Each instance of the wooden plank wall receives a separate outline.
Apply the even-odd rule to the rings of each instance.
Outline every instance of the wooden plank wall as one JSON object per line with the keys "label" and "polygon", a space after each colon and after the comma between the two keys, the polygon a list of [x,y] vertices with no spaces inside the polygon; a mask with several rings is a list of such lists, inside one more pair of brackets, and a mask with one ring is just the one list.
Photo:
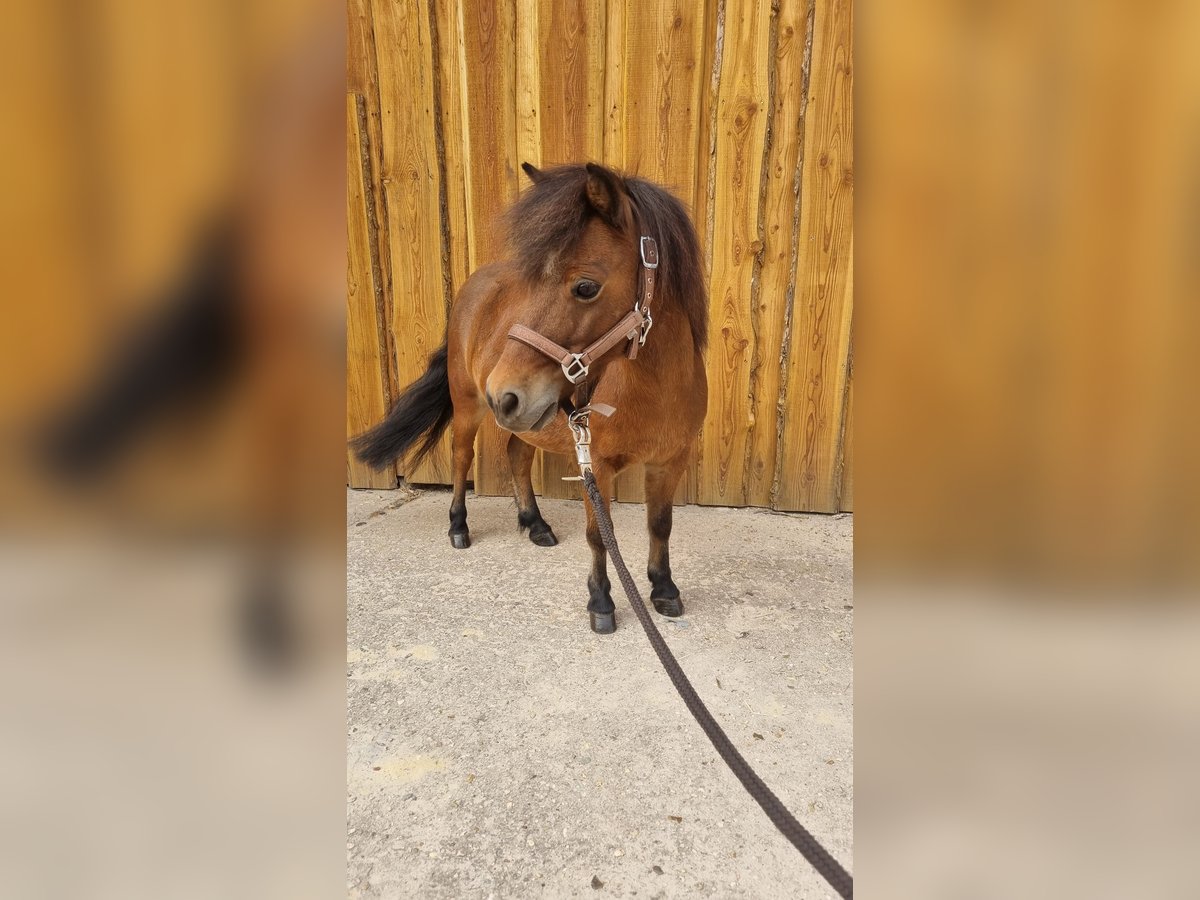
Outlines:
{"label": "wooden plank wall", "polygon": [[[700,235],[710,283],[709,414],[678,502],[829,512],[850,508],[853,484],[851,381],[853,136],[852,103],[852,5],[850,0],[720,0],[641,3],[625,0],[350,0],[348,130],[351,216],[348,431],[367,428],[440,343],[450,302],[469,272],[500,251],[494,220],[522,187],[519,165],[595,160],[666,184],[691,206]],[[502,433],[489,420],[478,440],[474,487],[481,494],[507,495],[509,483]],[[448,441],[420,470],[373,476],[350,463],[348,483],[359,488],[393,482],[397,473],[414,482],[449,483]],[[534,487],[545,496],[578,497],[567,460],[538,454]],[[641,471],[628,471],[617,480],[618,499],[642,499]]]}

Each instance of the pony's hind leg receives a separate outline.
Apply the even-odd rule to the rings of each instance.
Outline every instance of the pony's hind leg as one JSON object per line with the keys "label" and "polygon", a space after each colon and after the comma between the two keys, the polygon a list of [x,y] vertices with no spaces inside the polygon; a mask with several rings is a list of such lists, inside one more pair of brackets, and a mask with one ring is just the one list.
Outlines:
{"label": "pony's hind leg", "polygon": [[547,547],[557,545],[557,540],[550,526],[542,517],[532,487],[531,467],[536,448],[522,440],[516,433],[509,435],[507,446],[507,452],[512,478],[514,494],[518,508],[518,526],[523,531],[528,531],[529,537],[534,544]]}
{"label": "pony's hind leg", "polygon": [[671,617],[681,616],[684,610],[679,590],[672,579],[669,556],[669,543],[672,527],[674,493],[686,466],[686,454],[663,467],[647,465],[645,479],[645,497],[650,544],[647,573],[651,583],[651,600],[655,608],[660,614]]}
{"label": "pony's hind leg", "polygon": [[448,532],[453,548],[464,549],[470,546],[470,537],[467,525],[466,486],[474,455],[474,441],[482,416],[481,411],[471,406],[468,411],[461,412],[455,408],[452,424],[453,498],[449,513],[450,525]]}

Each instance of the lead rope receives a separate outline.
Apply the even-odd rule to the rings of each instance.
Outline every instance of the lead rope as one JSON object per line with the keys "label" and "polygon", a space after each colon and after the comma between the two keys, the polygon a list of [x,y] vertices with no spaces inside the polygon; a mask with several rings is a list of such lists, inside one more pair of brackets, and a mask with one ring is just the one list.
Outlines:
{"label": "lead rope", "polygon": [[[587,421],[589,408],[585,406],[571,413],[571,425],[576,437],[576,451],[587,496],[595,515],[604,546],[613,562],[630,603],[658,658],[683,701],[721,757],[768,818],[840,896],[849,900],[853,897],[853,878],[838,862],[796,819],[747,763],[705,706],[670,650],[650,616],[643,599],[621,556],[611,521],[592,472]],[[588,442],[581,441],[580,427]]]}

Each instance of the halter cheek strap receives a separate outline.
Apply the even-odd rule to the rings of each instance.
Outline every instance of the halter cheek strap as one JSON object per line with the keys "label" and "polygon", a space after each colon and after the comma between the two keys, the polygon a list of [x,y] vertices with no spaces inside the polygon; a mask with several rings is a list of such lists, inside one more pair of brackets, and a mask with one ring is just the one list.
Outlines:
{"label": "halter cheek strap", "polygon": [[512,325],[507,336],[526,345],[559,363],[566,378],[573,384],[577,384],[588,375],[590,367],[594,362],[623,341],[628,341],[627,355],[629,359],[635,359],[653,324],[649,306],[653,298],[659,257],[656,241],[648,236],[640,236],[640,261],[639,298],[633,309],[601,336],[578,353],[567,349],[530,328],[520,324]]}

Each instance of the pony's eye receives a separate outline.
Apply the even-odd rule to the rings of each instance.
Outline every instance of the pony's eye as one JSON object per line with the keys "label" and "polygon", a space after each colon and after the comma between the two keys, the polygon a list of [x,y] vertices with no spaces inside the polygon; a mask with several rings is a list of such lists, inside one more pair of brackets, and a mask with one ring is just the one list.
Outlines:
{"label": "pony's eye", "polygon": [[590,280],[584,279],[575,283],[572,289],[572,294],[577,298],[583,300],[592,300],[597,296],[601,288],[599,284]]}

